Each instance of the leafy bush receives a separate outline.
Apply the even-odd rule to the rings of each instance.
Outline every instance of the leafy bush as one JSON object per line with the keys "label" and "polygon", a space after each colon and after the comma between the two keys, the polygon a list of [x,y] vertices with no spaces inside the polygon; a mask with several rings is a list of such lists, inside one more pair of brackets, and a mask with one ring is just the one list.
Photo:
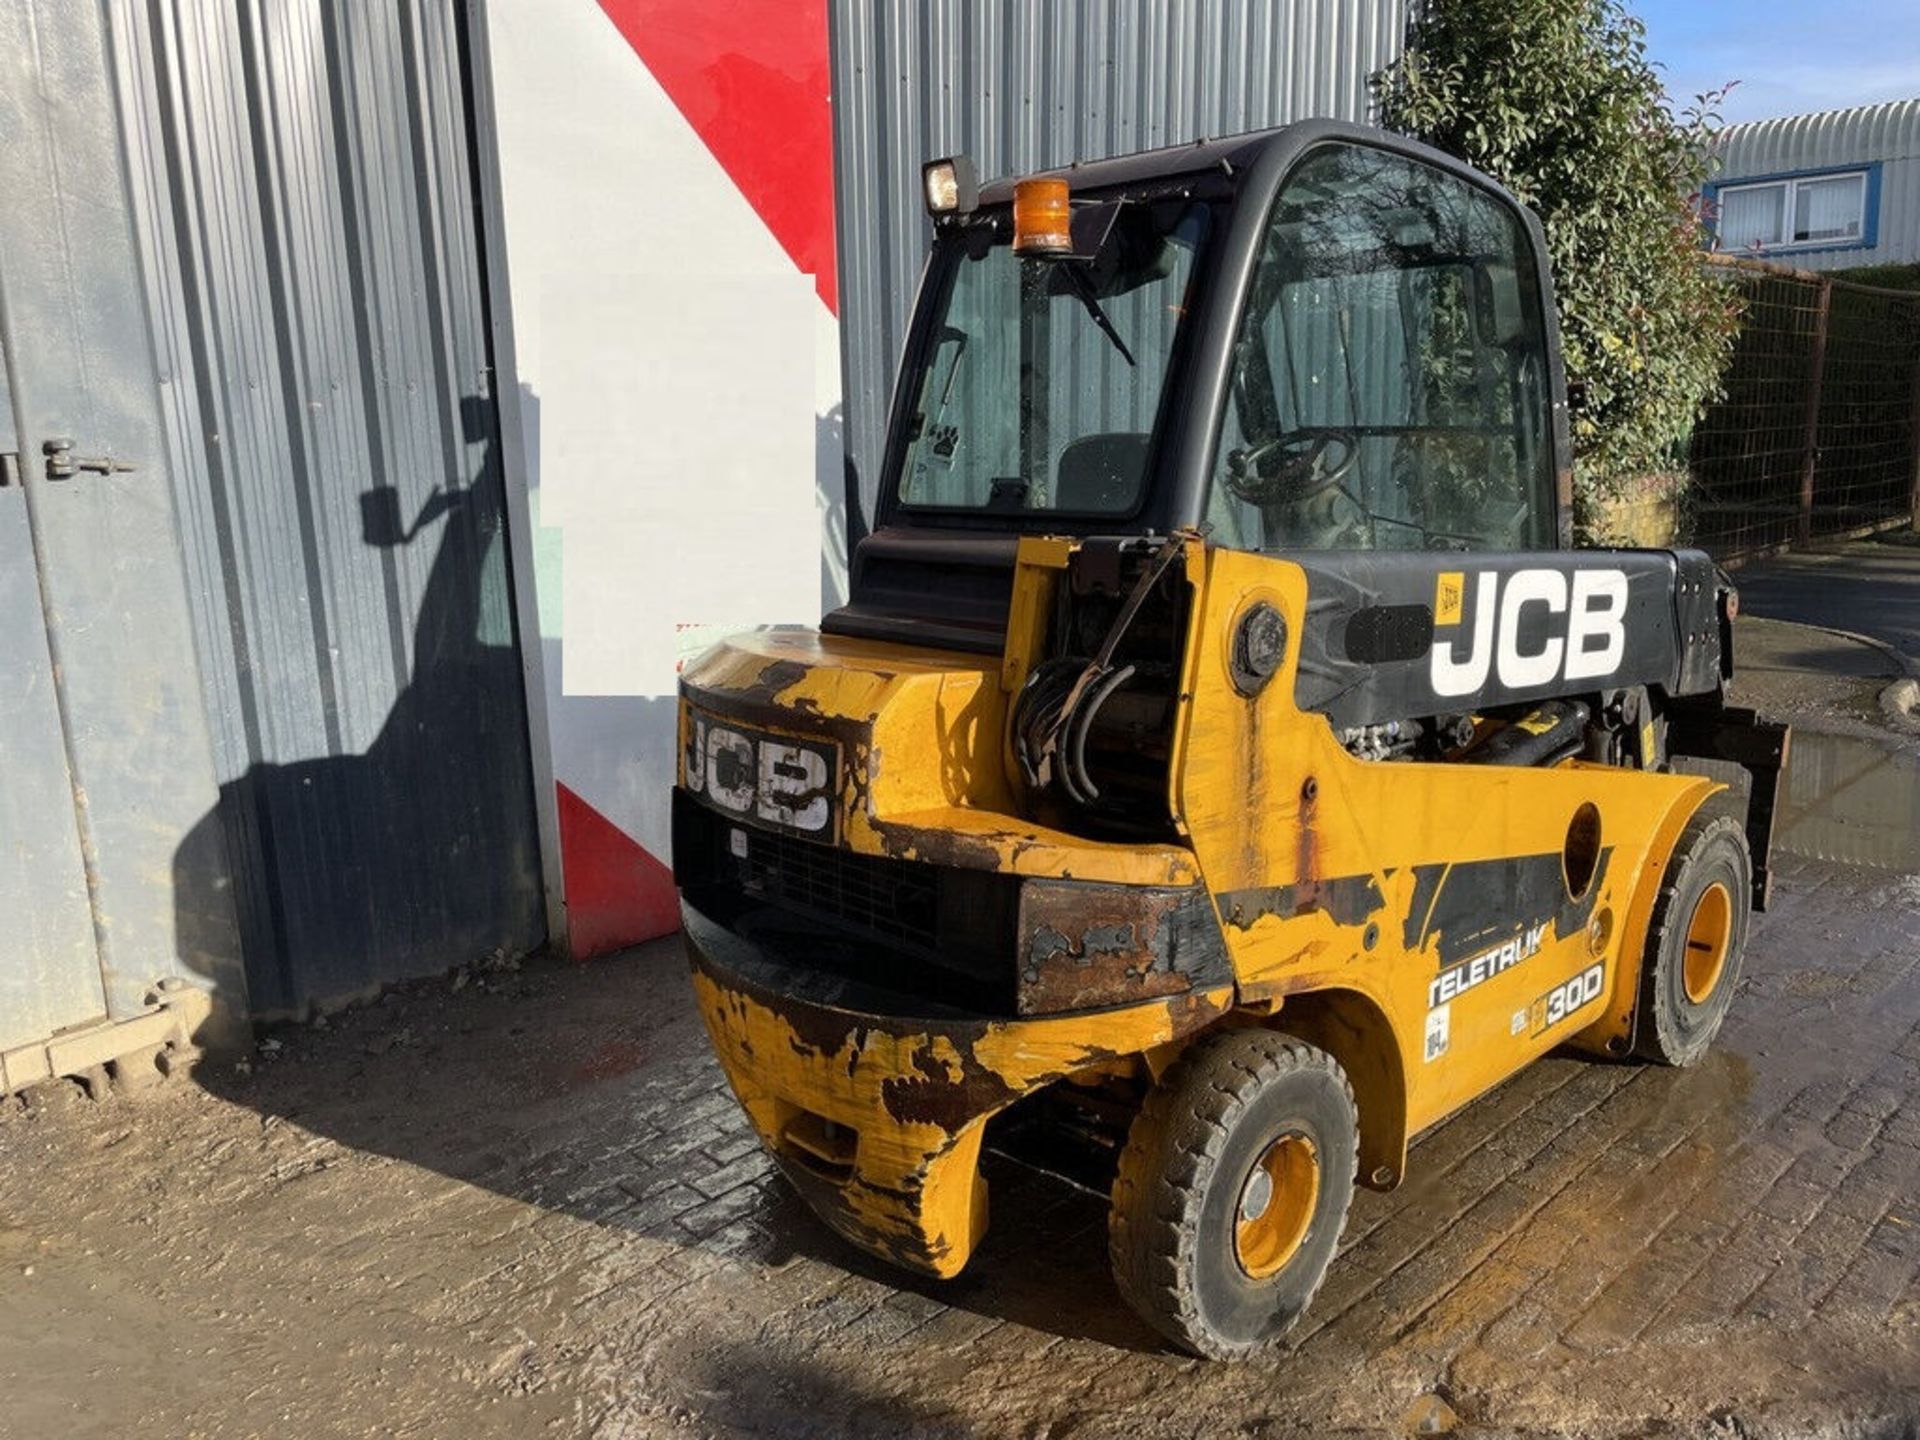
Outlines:
{"label": "leafy bush", "polygon": [[1414,21],[1403,58],[1372,78],[1383,123],[1461,157],[1500,180],[1543,219],[1555,281],[1569,378],[1584,385],[1584,403],[1574,415],[1576,529],[1591,539],[1603,529],[1597,503],[1620,494],[1634,477],[1681,467],[1691,426],[1715,394],[1739,319],[1735,291],[1706,274],[1697,204],[1718,122],[1716,94],[1702,96],[1676,120],[1645,52],[1643,28],[1619,0],[1430,0]]}

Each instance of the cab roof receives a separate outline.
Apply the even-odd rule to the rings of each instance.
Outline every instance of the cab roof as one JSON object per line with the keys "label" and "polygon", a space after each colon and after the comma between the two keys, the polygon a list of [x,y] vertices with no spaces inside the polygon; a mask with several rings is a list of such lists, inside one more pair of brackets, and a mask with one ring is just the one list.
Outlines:
{"label": "cab roof", "polygon": [[1293,126],[1283,126],[1226,137],[1205,139],[1093,161],[1075,161],[1065,166],[998,178],[980,187],[980,205],[1011,204],[1016,181],[1039,176],[1065,178],[1074,191],[1118,188],[1222,169],[1223,161],[1228,173],[1241,173]]}

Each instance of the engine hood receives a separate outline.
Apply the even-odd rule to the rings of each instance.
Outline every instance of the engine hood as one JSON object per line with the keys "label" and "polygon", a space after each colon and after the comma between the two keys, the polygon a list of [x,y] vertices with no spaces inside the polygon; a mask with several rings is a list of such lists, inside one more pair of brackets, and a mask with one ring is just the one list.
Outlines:
{"label": "engine hood", "polygon": [[691,798],[743,824],[866,853],[1010,873],[1156,885],[1189,885],[1198,875],[1190,850],[1170,845],[1120,845],[1086,840],[1021,819],[1005,756],[1006,693],[1000,660],[788,628],[741,633],[718,643],[686,666],[681,678],[679,785]]}

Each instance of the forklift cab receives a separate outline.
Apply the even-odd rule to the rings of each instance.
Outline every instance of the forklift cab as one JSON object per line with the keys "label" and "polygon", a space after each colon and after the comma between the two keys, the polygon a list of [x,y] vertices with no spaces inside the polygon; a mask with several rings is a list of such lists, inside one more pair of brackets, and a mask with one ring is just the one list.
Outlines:
{"label": "forklift cab", "polygon": [[[1218,545],[1251,552],[1522,551],[1566,544],[1569,449],[1560,356],[1539,223],[1505,191],[1447,156],[1379,131],[1318,121],[1260,135],[1074,167],[1047,177],[1070,187],[1069,248],[1022,246],[1012,183],[988,187],[969,210],[964,186],[934,216],[935,238],[896,395],[874,531],[856,551],[851,600],[826,630],[997,649],[1003,618],[988,601],[924,583],[929,562],[955,580],[1010,566],[1008,538],[1024,534],[1151,535],[1191,527]],[[920,585],[901,585],[903,568],[922,572]]]}

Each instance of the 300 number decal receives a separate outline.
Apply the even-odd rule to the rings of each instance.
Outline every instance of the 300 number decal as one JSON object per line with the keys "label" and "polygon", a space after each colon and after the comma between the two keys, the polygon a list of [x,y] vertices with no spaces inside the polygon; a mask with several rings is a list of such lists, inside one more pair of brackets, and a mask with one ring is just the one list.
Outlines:
{"label": "300 number decal", "polygon": [[1599,998],[1604,988],[1605,974],[1604,964],[1596,963],[1551,990],[1534,1002],[1530,1009],[1532,1034],[1538,1036]]}

